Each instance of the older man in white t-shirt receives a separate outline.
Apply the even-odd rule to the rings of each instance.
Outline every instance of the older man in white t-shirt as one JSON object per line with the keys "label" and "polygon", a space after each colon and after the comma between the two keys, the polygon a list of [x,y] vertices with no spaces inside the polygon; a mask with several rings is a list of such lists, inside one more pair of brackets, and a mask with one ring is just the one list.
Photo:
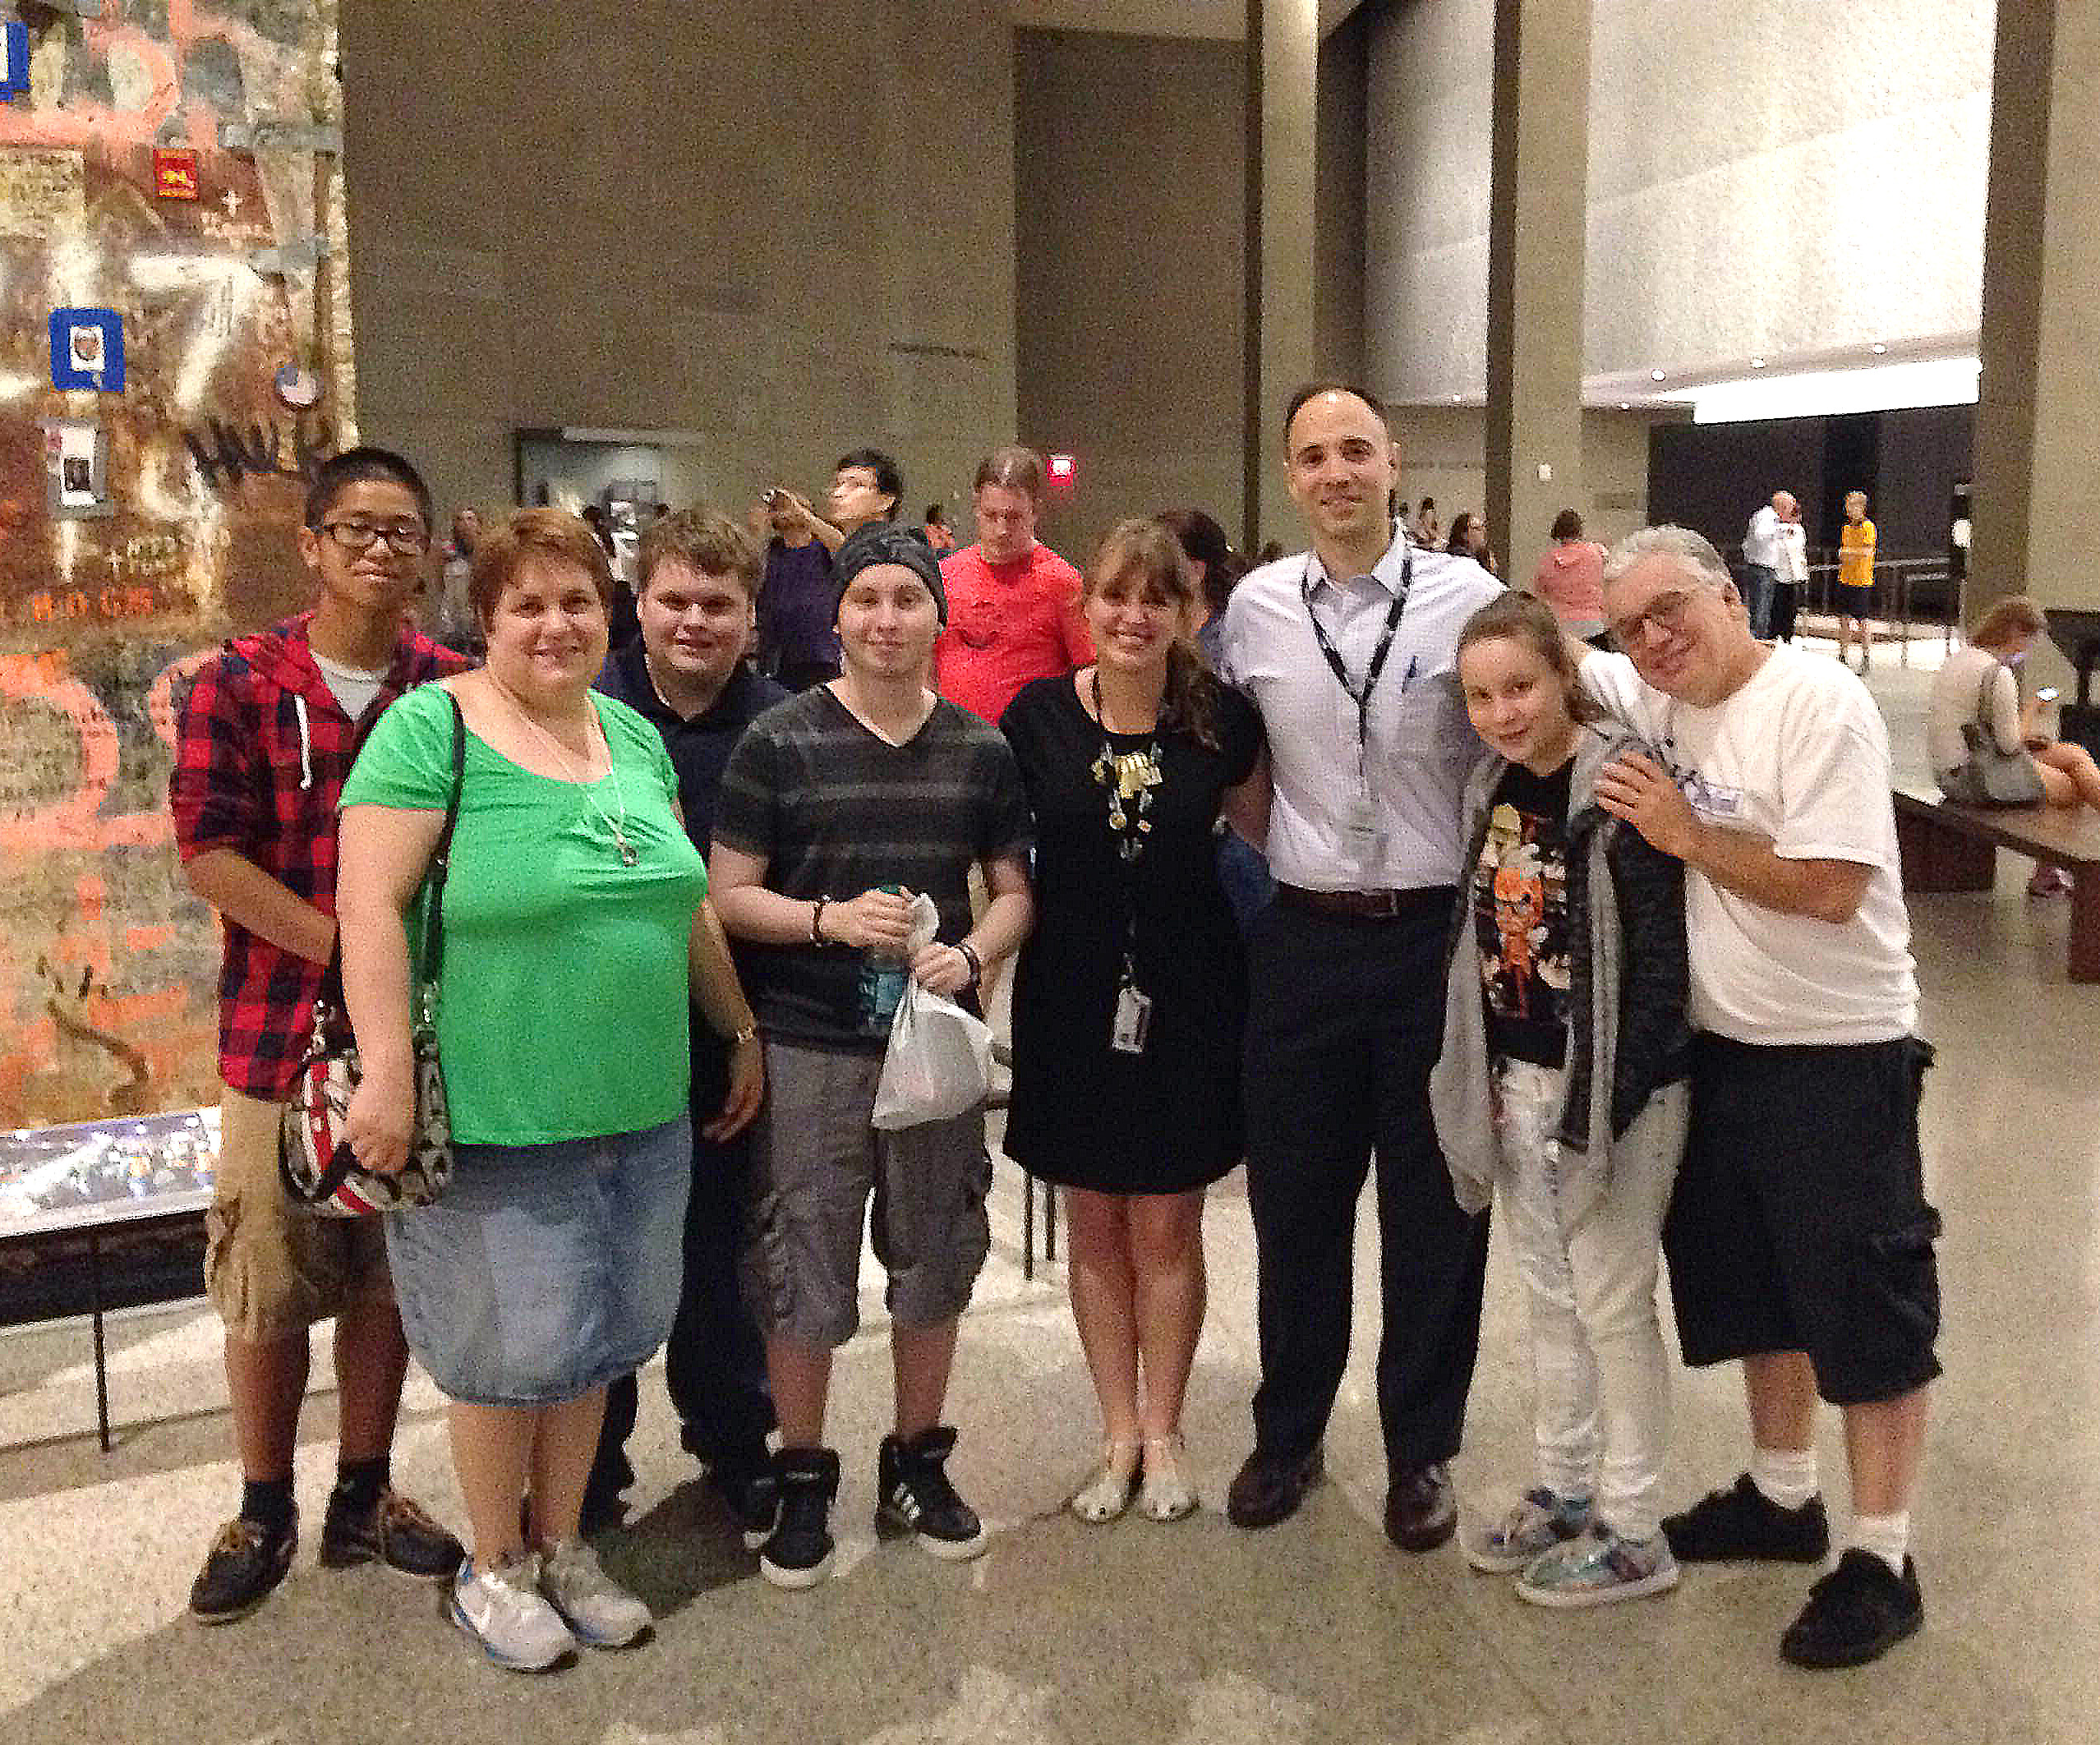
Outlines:
{"label": "older man in white t-shirt", "polygon": [[1808,1667],[1863,1664],[1919,1628],[1923,1606],[1907,1545],[1938,1321],[1935,1213],[1925,1199],[1916,1114],[1928,1048],[1913,1036],[1918,1002],[1894,828],[1888,736],[1873,700],[1849,670],[1757,640],[1719,552],[1688,529],[1656,527],[1622,541],[1605,566],[1603,605],[1623,656],[1583,652],[1584,685],[1665,755],[1667,770],[1637,754],[1606,769],[1597,787],[1601,804],[1684,864],[1695,1050],[1692,1135],[1664,1234],[1682,1347],[1689,1364],[1743,1361],[1754,1448],[1749,1471],[1663,1526],[1679,1559],[1823,1560],[1830,1532],[1817,1484],[1812,1434],[1817,1393],[1844,1411],[1854,1515],[1846,1550],[1781,1639],[1784,1656]]}

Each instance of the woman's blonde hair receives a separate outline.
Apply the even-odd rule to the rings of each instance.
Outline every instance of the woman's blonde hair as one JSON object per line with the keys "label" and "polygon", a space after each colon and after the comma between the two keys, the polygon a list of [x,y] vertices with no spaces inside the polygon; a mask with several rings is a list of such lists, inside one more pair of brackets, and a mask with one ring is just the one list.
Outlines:
{"label": "woman's blonde hair", "polygon": [[1469,647],[1484,641],[1505,639],[1519,642],[1537,655],[1561,683],[1570,717],[1583,723],[1600,719],[1605,711],[1582,686],[1564,633],[1549,605],[1529,593],[1509,590],[1477,610],[1462,628],[1456,644],[1454,666]]}
{"label": "woman's blonde hair", "polygon": [[2005,647],[2017,637],[2040,633],[2047,628],[2046,614],[2031,596],[2013,596],[1999,600],[1970,625],[1967,639],[1973,646],[1996,648]]}
{"label": "woman's blonde hair", "polygon": [[583,518],[554,508],[530,508],[515,511],[485,538],[474,553],[467,585],[467,598],[472,610],[486,624],[504,593],[529,561],[537,558],[580,568],[590,577],[603,608],[610,616],[616,585],[604,549]]}
{"label": "woman's blonde hair", "polygon": [[[1158,587],[1186,617],[1200,604],[1200,598],[1192,571],[1176,531],[1161,521],[1152,518],[1131,518],[1117,523],[1103,539],[1085,578],[1082,598],[1089,599],[1111,582],[1129,580]],[[1221,684],[1190,640],[1178,633],[1168,651],[1167,682],[1158,716],[1162,729],[1185,731],[1209,750],[1219,749],[1217,713]]]}

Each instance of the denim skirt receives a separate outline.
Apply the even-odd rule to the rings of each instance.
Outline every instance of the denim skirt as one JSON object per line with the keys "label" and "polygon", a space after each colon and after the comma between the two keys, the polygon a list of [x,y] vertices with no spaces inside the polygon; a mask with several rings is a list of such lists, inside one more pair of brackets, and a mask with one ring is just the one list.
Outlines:
{"label": "denim skirt", "polygon": [[680,1293],[684,1213],[690,1186],[692,1130],[685,1115],[648,1130],[532,1146],[455,1145],[452,1181],[437,1204],[386,1216],[389,1260],[410,1350],[449,1400],[521,1407],[559,1403],[638,1368],[667,1338]]}

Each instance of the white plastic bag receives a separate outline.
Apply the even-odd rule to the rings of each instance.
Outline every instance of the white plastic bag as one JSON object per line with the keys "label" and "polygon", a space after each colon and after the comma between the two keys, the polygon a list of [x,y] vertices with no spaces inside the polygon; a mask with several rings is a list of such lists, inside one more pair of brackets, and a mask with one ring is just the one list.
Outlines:
{"label": "white plastic bag", "polygon": [[[877,1130],[891,1130],[959,1116],[984,1101],[990,1087],[992,1038],[989,1027],[951,998],[931,992],[914,979],[909,979],[894,1017],[873,1110],[873,1125]],[[937,911],[930,896],[914,896],[907,957],[932,943],[937,925]]]}

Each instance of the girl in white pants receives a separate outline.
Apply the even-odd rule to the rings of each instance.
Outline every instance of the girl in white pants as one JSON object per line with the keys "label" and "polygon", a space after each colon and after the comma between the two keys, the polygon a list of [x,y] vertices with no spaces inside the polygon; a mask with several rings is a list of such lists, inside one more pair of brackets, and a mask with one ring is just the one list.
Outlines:
{"label": "girl in white pants", "polygon": [[1661,1223],[1681,1153],[1689,1106],[1682,868],[1602,813],[1593,798],[1596,773],[1631,744],[1599,730],[1550,609],[1514,593],[1485,606],[1461,632],[1457,664],[1471,721],[1490,751],[1466,790],[1464,882],[1455,919],[1444,1046],[1431,1084],[1432,1110],[1460,1204],[1476,1210],[1499,1191],[1531,1313],[1537,1484],[1498,1514],[1469,1526],[1461,1542],[1475,1568],[1517,1575],[1517,1592],[1539,1605],[1578,1607],[1661,1592],[1676,1585],[1679,1568],[1660,1530],[1660,1487],[1668,1406],[1667,1361],[1656,1302]]}

